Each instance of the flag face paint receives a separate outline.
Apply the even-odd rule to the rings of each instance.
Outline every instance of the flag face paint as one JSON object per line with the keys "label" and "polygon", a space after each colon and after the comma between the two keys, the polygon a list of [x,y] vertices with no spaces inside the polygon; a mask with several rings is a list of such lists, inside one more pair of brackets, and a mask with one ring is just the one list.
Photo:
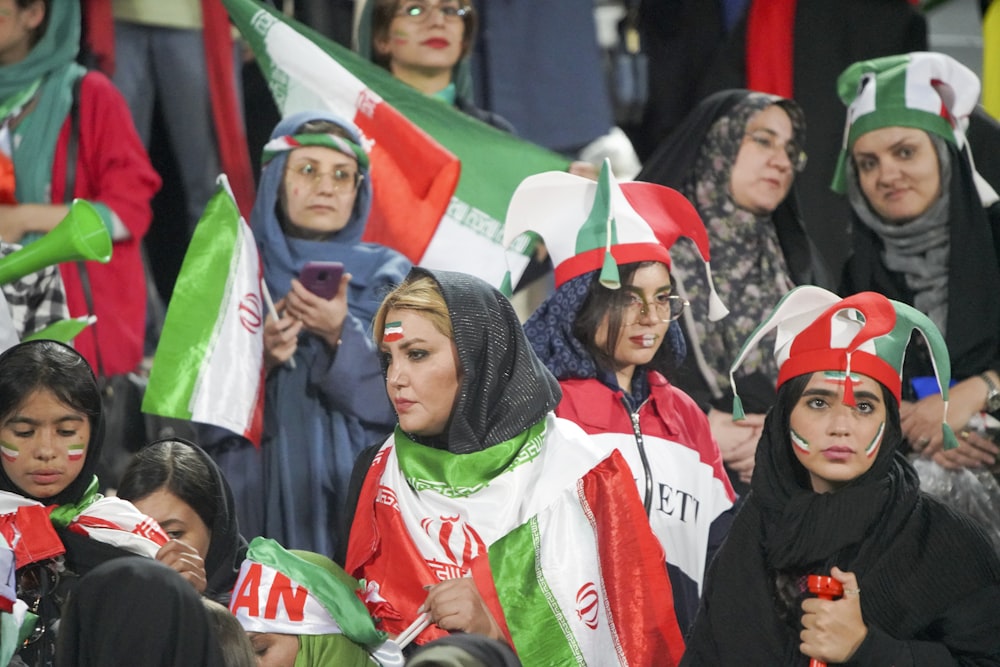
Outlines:
{"label": "flag face paint", "polygon": [[875,436],[866,448],[866,456],[870,457],[874,456],[877,452],[883,437],[885,430],[885,422],[883,421],[880,426],[878,431]]}
{"label": "flag face paint", "polygon": [[394,322],[386,323],[383,338],[383,342],[395,342],[401,340],[404,335],[401,321],[396,321]]}
{"label": "flag face paint", "polygon": [[794,446],[801,451],[807,453],[810,451],[810,446],[807,440],[793,430],[790,430],[791,434],[791,438]]}
{"label": "flag face paint", "polygon": [[15,445],[4,441],[0,441],[0,455],[5,461],[12,462],[18,458],[20,452],[18,447]]}
{"label": "flag face paint", "polygon": [[79,460],[83,458],[85,452],[86,444],[84,443],[76,443],[68,446],[68,456],[69,460]]}

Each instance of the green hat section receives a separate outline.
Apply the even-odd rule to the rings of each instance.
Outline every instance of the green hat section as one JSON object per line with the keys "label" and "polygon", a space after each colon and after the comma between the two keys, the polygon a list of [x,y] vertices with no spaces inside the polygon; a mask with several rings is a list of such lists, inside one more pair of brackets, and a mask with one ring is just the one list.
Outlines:
{"label": "green hat section", "polygon": [[611,247],[618,244],[617,224],[612,208],[610,183],[612,178],[609,160],[605,160],[602,166],[591,212],[578,232],[576,239],[576,255],[604,247],[605,252],[599,277],[600,284],[610,289],[618,289],[621,285],[620,275],[617,263],[611,252]]}
{"label": "green hat section", "polygon": [[977,76],[969,69],[949,56],[939,53],[916,52],[908,54],[891,56],[854,63],[838,77],[837,88],[840,98],[848,108],[842,148],[831,187],[840,194],[846,191],[846,162],[857,139],[868,132],[887,127],[910,127],[930,132],[961,148],[965,144],[964,129],[978,101],[981,87]]}

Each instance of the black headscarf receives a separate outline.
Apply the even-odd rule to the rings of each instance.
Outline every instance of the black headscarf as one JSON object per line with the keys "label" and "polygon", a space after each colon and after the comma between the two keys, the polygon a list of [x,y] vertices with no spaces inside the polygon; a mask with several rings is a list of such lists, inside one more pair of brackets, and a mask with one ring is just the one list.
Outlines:
{"label": "black headscarf", "polygon": [[[953,377],[960,381],[989,369],[1000,370],[1000,302],[995,287],[1000,284],[1000,203],[984,210],[975,185],[967,153],[947,143],[952,164],[947,217],[951,261],[948,267],[948,308],[945,338],[950,354]],[[864,224],[852,208],[852,254],[845,266],[839,293],[843,295],[864,291],[876,291],[888,297],[913,305],[913,292],[907,287],[903,275],[889,270],[883,260],[884,244],[877,234]],[[928,355],[908,355],[906,362],[907,377],[933,374]]]}
{"label": "black headscarf", "polygon": [[80,579],[67,602],[60,626],[56,658],[57,667],[104,667],[127,664],[136,667],[224,667],[220,646],[212,630],[201,598],[189,583],[168,567],[154,560],[127,556],[107,562]]}
{"label": "black headscarf", "polygon": [[916,472],[898,450],[902,440],[897,403],[887,391],[886,431],[871,469],[834,493],[813,493],[806,472],[792,451],[788,417],[805,383],[799,378],[782,385],[758,446],[751,490],[709,572],[701,608],[689,638],[682,665],[731,665],[737,656],[741,664],[805,665],[809,660],[799,651],[802,584],[807,574],[828,574],[832,565],[857,574],[864,623],[900,640],[917,639],[944,644],[954,651],[980,655],[1000,655],[1000,643],[996,622],[968,622],[972,619],[997,619],[1000,614],[1000,562],[982,531],[968,519],[921,493]]}
{"label": "black headscarf", "polygon": [[562,394],[557,381],[534,354],[511,304],[499,291],[480,279],[463,273],[413,268],[407,280],[426,275],[437,282],[448,308],[462,373],[461,382],[443,444],[448,451],[458,454],[479,451],[513,438],[539,421],[558,404]]}
{"label": "black headscarf", "polygon": [[[83,467],[75,479],[59,494],[46,498],[33,498],[17,486],[0,466],[0,489],[36,500],[46,505],[60,505],[79,502],[85,495],[95,478],[103,444],[103,423],[100,394],[93,371],[84,357],[71,347],[52,340],[34,340],[16,345],[0,354],[0,385],[21,386],[17,393],[28,387],[25,397],[35,389],[48,388],[63,402],[72,397],[59,395],[64,391],[73,393],[74,401],[83,404],[84,411],[90,418],[90,438],[86,449]],[[0,414],[12,410],[16,405],[0,405]],[[7,392],[0,386],[0,396]]]}
{"label": "black headscarf", "polygon": [[[208,527],[212,533],[205,561],[207,584],[204,595],[227,605],[247,549],[247,543],[240,531],[231,488],[214,460],[196,444],[178,437],[172,437],[153,442],[136,456],[123,474],[118,496],[127,500],[136,501],[157,490],[136,486],[144,482],[136,478],[136,466],[141,465],[143,454],[162,443],[174,443],[189,450],[207,469],[212,480],[210,506],[214,507],[214,519]],[[165,479],[174,474],[164,470]]]}
{"label": "black headscarf", "polygon": [[419,648],[406,663],[415,667],[521,667],[522,663],[512,649],[506,643],[480,635],[457,632],[435,640]]}

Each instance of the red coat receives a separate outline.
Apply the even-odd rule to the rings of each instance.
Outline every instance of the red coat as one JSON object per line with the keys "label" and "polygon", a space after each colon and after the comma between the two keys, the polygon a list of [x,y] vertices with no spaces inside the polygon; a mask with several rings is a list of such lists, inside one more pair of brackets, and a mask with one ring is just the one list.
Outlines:
{"label": "red coat", "polygon": [[[97,372],[99,367],[95,346],[95,331],[100,349],[100,367],[105,376],[134,370],[142,359],[146,316],[146,290],[140,244],[150,225],[152,215],[150,202],[161,183],[135,130],[129,109],[123,98],[107,77],[97,71],[84,75],[80,91],[78,148],[73,196],[106,206],[117,215],[131,234],[131,238],[114,242],[112,260],[107,264],[86,262],[97,323],[83,331],[73,343]],[[52,175],[51,200],[55,204],[65,201],[67,151],[71,125],[69,115],[61,128],[55,151]],[[76,263],[60,264],[70,313],[73,317],[89,314]]]}

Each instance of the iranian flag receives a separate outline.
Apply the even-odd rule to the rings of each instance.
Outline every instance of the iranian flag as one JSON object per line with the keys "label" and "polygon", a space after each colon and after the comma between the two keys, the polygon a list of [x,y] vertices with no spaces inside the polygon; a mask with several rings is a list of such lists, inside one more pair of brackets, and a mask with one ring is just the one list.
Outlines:
{"label": "iranian flag", "polygon": [[143,412],[220,426],[241,435],[259,445],[262,427],[264,370],[263,363],[263,335],[264,307],[262,297],[260,260],[251,230],[240,214],[227,180],[223,175],[193,234],[172,294],[142,405]]}
{"label": "iranian flag", "polygon": [[[365,135],[371,157],[374,202],[364,239],[393,247],[421,266],[468,272],[499,287],[508,268],[502,243],[503,224],[510,195],[524,178],[537,172],[567,169],[568,159],[491,127],[396,80],[389,72],[256,0],[222,0],[231,17],[252,48],[282,115],[313,109],[326,109],[354,122]],[[524,236],[513,250],[510,266],[515,284],[526,263],[532,241]]]}
{"label": "iranian flag", "polygon": [[[685,645],[674,614],[671,588],[667,575],[661,546],[651,531],[641,503],[631,483],[632,474],[621,454],[615,450],[578,481],[575,488],[565,490],[558,501],[489,546],[487,555],[473,561],[472,574],[495,618],[505,618],[506,629],[524,665],[678,665]],[[566,544],[573,544],[576,556],[566,559]]]}

